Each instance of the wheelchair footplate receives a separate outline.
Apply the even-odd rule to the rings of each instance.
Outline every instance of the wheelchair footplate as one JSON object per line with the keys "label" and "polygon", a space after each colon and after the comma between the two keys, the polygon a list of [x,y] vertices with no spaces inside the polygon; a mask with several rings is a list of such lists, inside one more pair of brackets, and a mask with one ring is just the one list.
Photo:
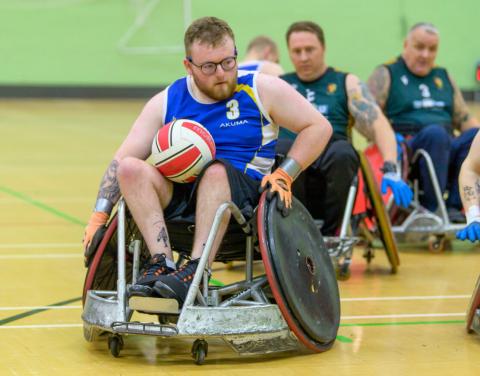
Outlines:
{"label": "wheelchair footplate", "polygon": [[133,296],[129,298],[128,305],[131,310],[133,310],[145,313],[154,314],[160,313],[161,314],[179,314],[179,305],[176,299],[165,299],[153,297],[147,297]]}

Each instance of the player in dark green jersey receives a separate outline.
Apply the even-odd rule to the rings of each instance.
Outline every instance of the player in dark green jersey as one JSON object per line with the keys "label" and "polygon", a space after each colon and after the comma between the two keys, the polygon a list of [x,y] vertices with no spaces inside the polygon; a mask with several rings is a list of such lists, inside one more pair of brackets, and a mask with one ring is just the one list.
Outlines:
{"label": "player in dark green jersey", "polygon": [[[448,188],[449,194],[446,204],[450,220],[456,222],[463,222],[465,218],[460,211],[462,206],[458,189],[458,176],[461,165],[467,154],[472,141],[479,127],[477,119],[470,115],[461,93],[446,69],[434,65],[439,43],[439,31],[430,23],[418,23],[411,28],[405,40],[402,54],[395,61],[377,67],[369,79],[368,83],[371,91],[393,126],[395,131],[409,138],[407,142],[413,152],[420,148],[426,150],[432,158],[440,187],[443,194]],[[420,184],[424,194],[420,196],[421,204],[432,212],[437,209],[437,202],[424,159],[420,163]],[[462,135],[453,138],[453,129],[458,130]]]}
{"label": "player in dark green jersey", "polygon": [[[411,190],[401,179],[396,169],[397,153],[395,136],[387,120],[375,102],[366,85],[354,75],[338,71],[328,66],[325,61],[325,43],[323,30],[315,23],[307,21],[293,23],[288,30],[286,36],[290,58],[295,68],[295,72],[280,76],[304,96],[318,111],[328,118],[334,129],[334,135],[321,157],[314,162],[302,175],[294,187],[296,193],[310,211],[313,217],[325,221],[321,231],[325,235],[334,235],[342,219],[350,185],[359,165],[357,155],[350,142],[350,127],[354,126],[359,132],[377,144],[384,159],[382,189],[385,193],[388,188],[392,189],[397,205],[408,206],[412,196]],[[295,134],[282,129],[277,150],[282,154],[287,150]]]}

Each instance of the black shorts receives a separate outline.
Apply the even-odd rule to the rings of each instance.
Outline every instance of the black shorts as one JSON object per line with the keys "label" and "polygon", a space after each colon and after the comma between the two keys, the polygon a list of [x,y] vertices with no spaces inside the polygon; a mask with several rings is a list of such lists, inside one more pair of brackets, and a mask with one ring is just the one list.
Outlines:
{"label": "black shorts", "polygon": [[184,184],[174,183],[173,195],[171,201],[164,210],[164,215],[166,220],[181,219],[194,222],[195,218],[196,200],[196,190],[205,170],[213,163],[221,163],[225,166],[230,187],[232,203],[233,201],[249,220],[248,210],[249,206],[253,209],[257,206],[260,195],[259,191],[260,182],[243,173],[239,170],[235,168],[227,161],[223,159],[217,159],[208,163],[204,168],[194,183]]}

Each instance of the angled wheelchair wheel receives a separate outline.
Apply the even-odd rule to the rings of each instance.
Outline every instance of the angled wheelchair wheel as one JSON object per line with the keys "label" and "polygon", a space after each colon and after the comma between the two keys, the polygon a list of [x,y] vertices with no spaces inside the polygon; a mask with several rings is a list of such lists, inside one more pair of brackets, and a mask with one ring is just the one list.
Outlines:
{"label": "angled wheelchair wheel", "polygon": [[[96,290],[115,291],[118,277],[117,252],[118,243],[117,238],[117,215],[115,214],[110,221],[105,232],[103,237],[94,253],[89,264],[85,278],[83,289],[82,303],[84,304],[88,290]],[[142,239],[141,235],[130,214],[127,212],[125,224],[125,238],[127,247],[130,241],[136,239]],[[132,274],[133,255],[127,249],[126,256],[126,274],[127,280]],[[140,264],[146,259],[148,253],[146,249],[146,245],[142,244]]]}
{"label": "angled wheelchair wheel", "polygon": [[467,313],[466,320],[466,329],[468,333],[472,333],[473,331],[472,324],[474,319],[477,312],[480,308],[480,277],[479,277],[472,295]]}
{"label": "angled wheelchair wheel", "polygon": [[379,188],[377,184],[372,170],[364,154],[359,152],[360,164],[367,189],[372,208],[373,213],[379,235],[385,249],[389,263],[390,263],[392,273],[396,273],[400,264],[400,260],[397,247],[396,241],[393,234],[391,223],[382,199]]}
{"label": "angled wheelchair wheel", "polygon": [[293,199],[292,208],[285,218],[276,207],[276,196],[271,201],[267,201],[265,192],[261,197],[257,213],[257,224],[259,244],[268,281],[275,300],[290,329],[304,346],[314,352],[322,352],[327,350],[334,344],[340,321],[340,306],[338,286],[334,269],[322,237],[309,213],[297,199]]}

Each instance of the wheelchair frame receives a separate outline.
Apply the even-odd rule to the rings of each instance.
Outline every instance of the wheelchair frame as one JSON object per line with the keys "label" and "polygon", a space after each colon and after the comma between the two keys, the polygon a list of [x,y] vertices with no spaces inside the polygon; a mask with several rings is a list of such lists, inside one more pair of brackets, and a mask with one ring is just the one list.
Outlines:
{"label": "wheelchair frame", "polygon": [[[117,211],[117,230],[118,242],[117,246],[118,276],[117,291],[87,290],[82,317],[84,330],[84,336],[87,341],[94,341],[101,332],[109,332],[108,346],[112,355],[117,357],[123,346],[123,335],[137,334],[164,337],[179,337],[196,338],[191,351],[196,364],[202,364],[208,352],[207,337],[216,337],[222,339],[239,354],[260,354],[301,349],[300,342],[309,349],[317,352],[324,351],[331,347],[334,341],[316,347],[304,342],[299,334],[291,331],[277,304],[272,304],[263,289],[269,283],[266,276],[253,277],[254,228],[246,220],[239,209],[231,202],[224,203],[218,208],[197,270],[203,270],[203,273],[195,273],[192,283],[182,308],[178,312],[178,304],[175,299],[144,298],[136,299],[135,310],[158,314],[161,323],[130,322],[134,310],[130,307],[126,292],[128,287],[126,275],[125,202],[121,198]],[[226,210],[230,210],[233,216],[246,234],[246,263],[245,280],[218,288],[209,288],[206,268],[211,249],[223,216]],[[129,250],[133,252],[133,262],[132,283],[136,282],[140,255],[140,239],[134,239]],[[142,309],[142,302],[147,303],[149,299],[154,299],[162,304],[161,310],[152,312],[147,308]],[[178,319],[173,324],[171,318],[178,315]],[[203,278],[203,289],[199,288]],[[200,305],[195,305],[196,298]]]}
{"label": "wheelchair frame", "polygon": [[[401,225],[392,226],[392,230],[399,240],[407,240],[412,237],[404,234],[411,233],[416,234],[420,241],[428,240],[429,250],[433,252],[441,252],[448,247],[448,239],[458,231],[463,228],[466,224],[455,224],[451,223],[448,217],[446,206],[443,198],[431,157],[424,149],[418,149],[413,156],[411,164],[416,163],[422,156],[425,160],[431,182],[433,186],[438,205],[439,214],[433,213],[420,206],[418,197],[419,193],[418,179],[414,179],[414,199],[411,204],[414,209],[404,220]],[[391,208],[393,204],[393,197],[390,198],[386,208]]]}
{"label": "wheelchair frame", "polygon": [[330,257],[334,266],[338,280],[347,280],[351,274],[350,269],[353,253],[353,247],[360,241],[359,237],[351,236],[347,235],[350,227],[352,213],[358,187],[358,178],[355,176],[350,186],[346,205],[341,224],[340,232],[338,236],[324,237]]}

